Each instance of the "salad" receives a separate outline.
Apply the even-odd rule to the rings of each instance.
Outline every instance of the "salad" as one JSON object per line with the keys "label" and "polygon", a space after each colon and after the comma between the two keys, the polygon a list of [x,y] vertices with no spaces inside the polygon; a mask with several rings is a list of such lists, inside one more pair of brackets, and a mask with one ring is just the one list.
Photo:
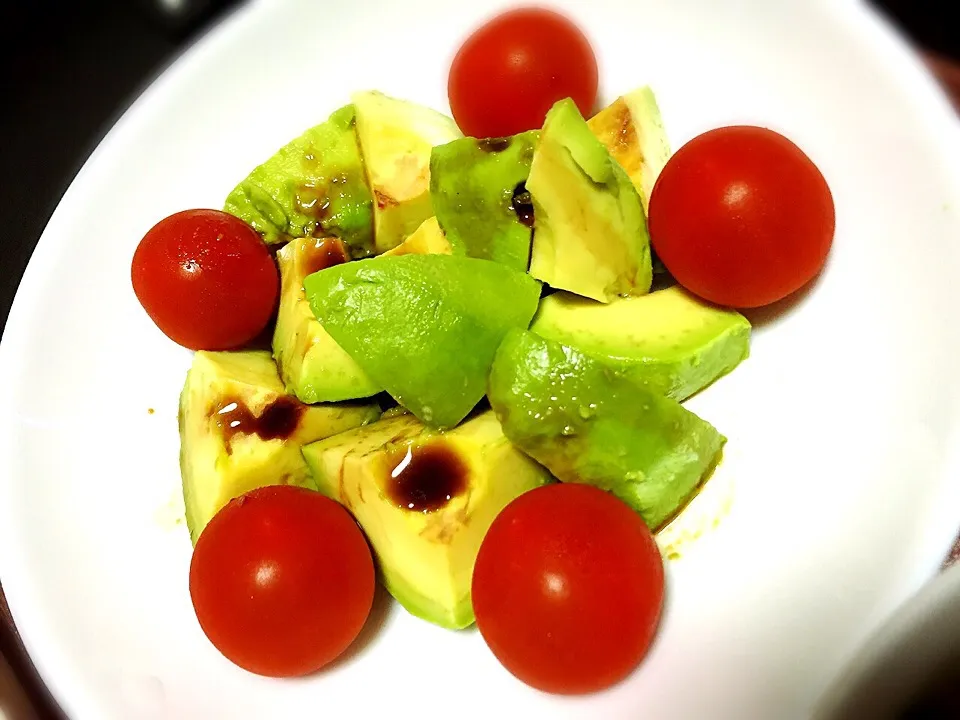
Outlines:
{"label": "salad", "polygon": [[377,91],[364,91],[251,171],[227,196],[222,210],[194,208],[165,218],[146,233],[132,259],[132,287],[148,315],[171,340],[196,351],[180,399],[180,461],[187,522],[194,548],[188,586],[201,629],[226,658],[256,674],[283,677],[313,674],[350,647],[368,619],[378,581],[409,613],[452,631],[475,625],[508,672],[537,689],[566,694],[593,692],[618,683],[642,661],[656,633],[664,597],[664,564],[653,535],[684,510],[720,462],[726,437],[681,404],[747,359],[752,326],[738,310],[776,303],[812,280],[824,265],[835,232],[833,199],[821,172],[797,146],[772,130],[745,126],[710,129],[671,153],[655,94],[648,86],[628,92],[594,114],[599,74],[591,44],[570,20],[546,9],[518,9],[498,16],[469,36],[452,62],[448,92],[453,117]]}

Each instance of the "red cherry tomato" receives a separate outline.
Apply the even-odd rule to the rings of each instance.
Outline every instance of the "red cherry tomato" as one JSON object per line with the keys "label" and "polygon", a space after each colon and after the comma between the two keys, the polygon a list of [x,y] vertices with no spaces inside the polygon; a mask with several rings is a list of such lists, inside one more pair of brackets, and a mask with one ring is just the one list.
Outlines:
{"label": "red cherry tomato", "polygon": [[544,9],[524,8],[503,13],[476,30],[464,43],[453,60],[448,81],[448,94],[453,117],[466,135],[477,137],[501,137],[541,127],[547,112],[556,101],[571,97],[585,116],[590,115],[597,96],[598,74],[596,57],[587,39],[578,27],[562,15]]}
{"label": "red cherry tomato", "polygon": [[272,257],[257,232],[239,219],[222,211],[198,209],[179,212],[159,222],[142,239],[134,255],[132,265],[132,283],[137,298],[161,331],[178,344],[196,350],[224,350],[240,347],[257,337],[271,319],[279,293],[278,271]]}
{"label": "red cherry tomato", "polygon": [[199,623],[210,641],[232,662],[253,673],[277,677],[305,675],[322,668],[341,654],[356,639],[371,609],[376,582],[370,548],[356,523],[341,505],[313,491],[292,486],[274,486],[256,489],[227,504],[205,527],[196,545],[190,568],[190,593]]}
{"label": "red cherry tomato", "polygon": [[738,126],[711,130],[691,140],[672,156],[657,179],[649,204],[649,226],[653,247],[662,262],[681,285],[707,300],[722,305],[742,308],[759,307],[786,297],[813,279],[824,265],[834,237],[835,213],[831,191],[817,167],[796,145],[775,132],[758,127]]}
{"label": "red cherry tomato", "polygon": [[472,598],[478,628],[493,653],[508,670],[525,683],[548,692],[568,694],[589,692],[606,688],[628,675],[645,655],[655,633],[663,603],[664,573],[659,549],[643,520],[618,498],[589,485],[558,483],[527,492],[508,505],[493,522],[480,548],[473,575]]}

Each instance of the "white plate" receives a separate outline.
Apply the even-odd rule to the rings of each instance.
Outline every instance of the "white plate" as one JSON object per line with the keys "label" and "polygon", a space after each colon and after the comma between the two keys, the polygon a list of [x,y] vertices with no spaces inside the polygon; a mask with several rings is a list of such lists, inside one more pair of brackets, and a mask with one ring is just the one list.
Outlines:
{"label": "white plate", "polygon": [[181,208],[218,205],[250,168],[361,89],[372,87],[444,109],[447,62],[459,40],[492,7],[435,0],[411,3],[263,0],[245,5],[168,70],[121,119],[72,184],[40,241],[17,296],[0,350],[0,573],[17,623],[41,673],[73,718],[164,718],[401,717],[786,718],[806,716],[833,675],[874,627],[933,573],[960,525],[958,326],[953,315],[960,299],[958,127],[945,100],[895,35],[856,1],[601,0],[557,2],[581,22],[599,50],[604,90],[610,97],[649,81],[657,91],[674,147],[700,131],[735,121],[768,125],[795,139],[821,167],[836,197],[837,231],[834,250],[821,281],[788,312],[758,325],[751,360],[690,404],[731,438],[726,461],[714,484],[733,489],[729,514],[668,567],[668,605],[658,641],[646,663],[625,683],[603,695],[572,700],[547,697],[523,686],[502,670],[475,632],[453,634],[411,618],[391,603],[382,607],[369,641],[332,671],[292,683],[253,677],[227,663],[205,639],[193,615],[186,587],[190,547],[185,527],[174,522],[178,489],[176,402],[190,354],[163,338],[137,304],[129,283],[130,258],[139,239],[155,221]]}

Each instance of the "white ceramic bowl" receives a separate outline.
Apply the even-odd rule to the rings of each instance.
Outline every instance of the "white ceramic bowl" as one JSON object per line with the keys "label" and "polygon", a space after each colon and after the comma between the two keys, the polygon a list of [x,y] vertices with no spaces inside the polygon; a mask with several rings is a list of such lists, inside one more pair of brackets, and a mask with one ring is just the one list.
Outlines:
{"label": "white ceramic bowl", "polygon": [[349,658],[313,678],[284,682],[251,676],[225,661],[203,636],[186,592],[191,545],[179,517],[177,398],[191,355],[162,336],[138,305],[130,286],[130,258],[139,240],[158,219],[186,207],[218,207],[236,182],[284,143],[347,102],[351,91],[372,87],[444,110],[447,64],[464,34],[506,1],[461,3],[439,0],[340,2],[253,0],[192,47],[124,115],[76,177],[41,238],[13,304],[0,350],[0,577],[28,650],[68,714],[76,720],[329,717],[491,718],[806,718],[837,671],[886,616],[935,572],[960,526],[960,328],[952,314],[960,302],[960,147],[956,117],[930,77],[898,37],[857,0],[556,0],[583,26],[597,48],[606,99],[649,82],[656,91],[673,147],[710,127],[743,122],[772,126],[797,142],[821,168],[836,198],[837,234],[829,264],[816,285],[777,312],[758,315],[751,359],[688,405],[729,437],[725,461],[708,487],[728,508],[714,529],[709,507],[685,513],[681,557],[668,563],[668,599],[660,634],[646,662],[628,681],[601,695],[571,699],[544,696],[520,684],[499,666],[476,632],[453,633],[425,624],[385,602]]}

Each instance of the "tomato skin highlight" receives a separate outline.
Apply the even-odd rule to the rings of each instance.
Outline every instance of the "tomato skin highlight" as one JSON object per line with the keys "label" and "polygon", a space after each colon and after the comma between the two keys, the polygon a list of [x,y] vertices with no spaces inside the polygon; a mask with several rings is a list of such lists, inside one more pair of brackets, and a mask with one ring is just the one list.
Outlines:
{"label": "tomato skin highlight", "polygon": [[712,303],[739,308],[759,307],[783,299],[811,281],[825,265],[835,232],[835,209],[831,192],[820,170],[795,144],[776,132],[760,127],[733,126],[714,129],[692,139],[671,157],[658,178],[650,198],[649,227],[654,251],[678,282],[687,289]]}
{"label": "tomato skin highlight", "polygon": [[131,268],[131,279],[136,296],[157,327],[173,341],[192,350],[227,350],[241,347],[257,337],[271,319],[277,304],[279,292],[279,274],[273,258],[256,231],[238,218],[218,210],[194,209],[177,213],[162,220],[147,232],[135,251]]}
{"label": "tomato skin highlight", "polygon": [[655,635],[663,603],[664,569],[659,549],[642,519],[616,497],[589,485],[556,483],[527,492],[512,502],[496,517],[481,546],[473,574],[472,597],[477,625],[488,646],[508,671],[530,686],[552,693],[577,694],[602,690],[624,679],[644,657]]}
{"label": "tomato skin highlight", "polygon": [[350,514],[336,502],[313,491],[293,486],[273,486],[254,490],[228,503],[204,528],[194,550],[190,568],[190,594],[201,628],[218,650],[231,661],[250,672],[273,677],[301,676],[321,669],[348,648],[363,628],[372,606],[375,588],[374,565],[368,543]]}
{"label": "tomato skin highlight", "polygon": [[567,97],[572,98],[584,116],[590,116],[597,97],[598,75],[596,56],[583,32],[566,17],[555,12],[537,8],[520,8],[498,15],[475,31],[463,44],[452,62],[448,83],[448,94],[453,117],[465,135],[482,138],[507,136],[541,127],[547,112],[554,103]]}

